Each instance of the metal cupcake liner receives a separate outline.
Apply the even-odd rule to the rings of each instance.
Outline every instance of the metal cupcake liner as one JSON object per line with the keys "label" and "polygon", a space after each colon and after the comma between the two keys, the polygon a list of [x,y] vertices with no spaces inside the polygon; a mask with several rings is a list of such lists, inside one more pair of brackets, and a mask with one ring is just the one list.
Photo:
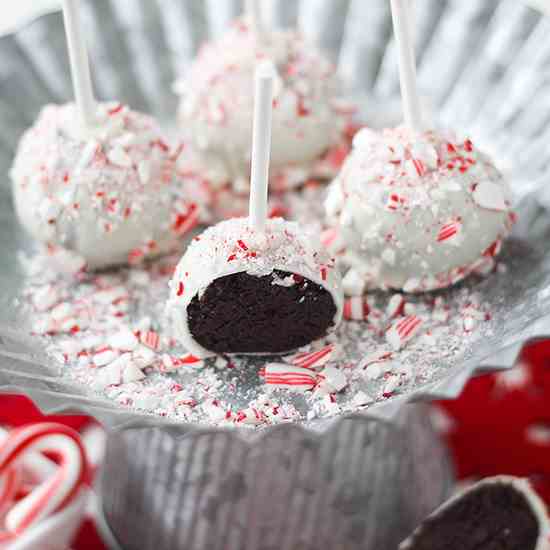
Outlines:
{"label": "metal cupcake liner", "polygon": [[[475,371],[510,367],[526,341],[550,334],[550,224],[549,158],[546,147],[550,137],[547,75],[550,68],[550,19],[518,0],[417,0],[419,77],[424,102],[444,123],[465,128],[508,169],[518,198],[520,217],[511,246],[515,261],[510,279],[510,299],[500,307],[497,329],[439,379],[410,394],[371,407],[365,414],[298,425],[279,425],[256,435],[244,430],[226,431],[190,425],[171,425],[161,418],[136,414],[89,395],[59,376],[55,366],[18,329],[13,299],[21,277],[15,253],[29,244],[16,225],[9,203],[9,185],[0,188],[0,392],[26,392],[45,413],[80,411],[94,416],[112,430],[103,484],[103,504],[114,531],[126,548],[272,548],[307,549],[331,544],[343,548],[393,548],[425,513],[441,502],[449,485],[449,466],[427,421],[423,405],[403,406],[405,402],[455,397]],[[169,85],[192,58],[201,41],[220,32],[242,6],[237,0],[91,0],[84,2],[97,96],[125,100],[138,110],[152,111],[170,124],[177,104]],[[309,37],[328,49],[364,108],[362,115],[374,125],[390,124],[401,118],[389,5],[385,0],[272,0],[266,4],[277,25],[299,24]],[[72,95],[61,15],[49,13],[12,35],[0,38],[0,164],[6,174],[18,139],[45,102],[67,100]],[[231,533],[227,547],[216,535]]]}
{"label": "metal cupcake liner", "polygon": [[446,451],[431,428],[424,404],[402,408],[394,423],[363,417],[349,417],[322,434],[309,433],[299,426],[281,426],[246,440],[236,431],[194,431],[183,434],[178,430],[151,428],[130,429],[111,435],[101,485],[104,512],[114,534],[125,550],[170,550],[176,548],[191,550],[222,549],[227,550],[314,549],[318,548],[367,549],[396,548],[421,519],[444,499],[451,486],[452,476]]}

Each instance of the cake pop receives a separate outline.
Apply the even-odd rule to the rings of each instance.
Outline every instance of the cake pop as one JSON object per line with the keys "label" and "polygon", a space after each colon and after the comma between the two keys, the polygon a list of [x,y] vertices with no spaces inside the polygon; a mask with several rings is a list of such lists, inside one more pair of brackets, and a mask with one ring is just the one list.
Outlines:
{"label": "cake pop", "polygon": [[510,550],[549,550],[550,523],[544,503],[525,479],[506,476],[498,476],[491,478],[487,478],[460,492],[454,496],[423,521],[415,532],[399,546],[399,550],[424,550],[442,548],[449,550],[474,550],[479,548]]}
{"label": "cake pop", "polygon": [[198,152],[203,160],[203,168],[212,184],[218,188],[230,183],[233,192],[246,196],[248,190],[251,148],[253,74],[257,64],[266,59],[273,61],[277,69],[274,98],[271,167],[271,191],[283,190],[300,185],[310,177],[332,178],[338,168],[330,163],[320,163],[329,150],[342,148],[344,134],[354,108],[343,98],[333,64],[296,30],[278,30],[265,28],[259,14],[258,0],[251,0],[245,16],[236,20],[227,32],[219,39],[203,46],[185,77],[176,83],[175,90],[181,97],[178,119],[186,142]]}
{"label": "cake pop", "polygon": [[359,294],[369,287],[401,289],[407,292],[429,291],[450,286],[473,272],[490,273],[503,240],[509,233],[514,220],[512,211],[509,186],[490,158],[477,149],[469,138],[460,138],[453,132],[424,128],[416,89],[414,57],[410,44],[407,8],[404,0],[394,0],[392,4],[395,31],[400,54],[400,72],[405,121],[403,126],[378,132],[365,128],[355,136],[352,150],[340,173],[331,185],[325,206],[329,225],[336,229],[345,249],[341,262],[349,268],[343,282],[354,282],[353,289]]}
{"label": "cake pop", "polygon": [[138,260],[165,252],[174,246],[182,234],[198,220],[198,208],[187,192],[185,182],[177,181],[175,167],[180,150],[172,150],[164,140],[156,123],[150,116],[136,112],[121,103],[96,103],[92,91],[87,55],[75,0],[65,0],[64,14],[76,100],[76,104],[48,105],[43,108],[36,122],[22,137],[11,171],[15,206],[20,221],[33,237],[50,246],[71,250],[83,258],[88,268],[94,269]]}
{"label": "cake pop", "polygon": [[219,353],[280,353],[296,349],[324,336],[335,328],[341,319],[343,299],[339,274],[332,261],[313,237],[297,224],[279,218],[267,220],[267,197],[271,126],[272,94],[275,80],[273,64],[267,63],[257,68],[256,83],[252,165],[249,218],[230,219],[211,227],[193,240],[177,267],[172,281],[168,310],[173,321],[176,338],[193,354],[203,356]]}

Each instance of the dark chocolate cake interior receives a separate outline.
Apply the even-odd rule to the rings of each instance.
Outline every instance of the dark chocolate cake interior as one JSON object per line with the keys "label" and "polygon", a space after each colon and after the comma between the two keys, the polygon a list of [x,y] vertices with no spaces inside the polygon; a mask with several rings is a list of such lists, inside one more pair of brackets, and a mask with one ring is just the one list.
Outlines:
{"label": "dark chocolate cake interior", "polygon": [[[221,353],[278,353],[296,349],[324,336],[333,323],[336,307],[330,293],[320,285],[298,275],[276,270],[272,274],[258,277],[243,272],[218,278],[209,285],[200,298],[195,295],[187,309],[189,329],[195,340],[206,349]],[[289,280],[292,276],[294,285],[278,284]]]}
{"label": "dark chocolate cake interior", "polygon": [[408,550],[535,550],[539,533],[538,521],[525,496],[510,484],[496,483],[481,486],[476,490],[466,494],[452,505],[424,522],[421,528],[412,538],[412,544],[404,547]]}

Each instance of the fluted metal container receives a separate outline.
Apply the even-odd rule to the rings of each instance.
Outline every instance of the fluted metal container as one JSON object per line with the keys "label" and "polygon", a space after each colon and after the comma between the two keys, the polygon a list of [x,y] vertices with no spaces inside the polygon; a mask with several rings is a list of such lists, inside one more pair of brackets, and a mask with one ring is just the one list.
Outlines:
{"label": "fluted metal container", "polygon": [[[9,200],[9,185],[0,185],[0,391],[26,392],[46,411],[81,411],[94,415],[111,430],[102,486],[103,506],[114,533],[125,549],[223,549],[254,550],[319,548],[366,549],[394,548],[427,512],[443,501],[452,480],[450,464],[428,420],[425,405],[404,403],[456,396],[474,371],[510,367],[526,341],[549,333],[550,293],[550,157],[548,153],[550,110],[550,19],[519,0],[417,0],[417,45],[420,89],[425,106],[440,123],[463,128],[484,148],[489,150],[512,180],[520,218],[507,252],[512,258],[510,272],[497,287],[483,290],[495,308],[492,336],[480,340],[439,378],[408,394],[373,406],[363,413],[304,424],[284,424],[259,431],[215,429],[204,425],[172,425],[164,419],[123,410],[66,381],[40,348],[19,329],[16,297],[23,275],[16,261],[17,251],[29,245],[17,224]],[[168,126],[173,124],[177,101],[170,85],[190,62],[201,42],[219,34],[243,6],[238,0],[88,0],[83,2],[96,90],[99,98],[123,100],[137,109],[157,114]],[[400,120],[398,73],[388,0],[266,0],[267,11],[276,26],[299,25],[310,39],[326,48],[361,105],[361,117],[375,127]],[[0,39],[0,166],[6,174],[19,136],[32,122],[42,104],[72,98],[61,14],[51,13]]]}
{"label": "fluted metal container", "polygon": [[245,439],[235,431],[193,431],[183,435],[179,429],[128,429],[111,437],[103,473],[102,494],[105,512],[114,533],[126,550],[210,549],[245,550],[343,548],[394,548],[407,534],[450,490],[452,478],[446,451],[434,435],[424,405],[404,408],[392,423],[371,418],[351,417],[340,421],[321,434],[307,431],[298,426],[280,426]]}

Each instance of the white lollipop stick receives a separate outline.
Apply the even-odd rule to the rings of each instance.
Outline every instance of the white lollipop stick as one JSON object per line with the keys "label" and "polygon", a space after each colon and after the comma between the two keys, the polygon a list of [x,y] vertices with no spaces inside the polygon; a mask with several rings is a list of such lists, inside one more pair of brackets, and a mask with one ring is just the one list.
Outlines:
{"label": "white lollipop stick", "polygon": [[65,28],[68,46],[72,79],[76,102],[81,119],[84,127],[88,128],[94,125],[96,121],[96,105],[92,88],[87,50],[85,42],[84,33],[81,23],[79,9],[78,0],[63,0],[63,11]]}
{"label": "white lollipop stick", "polygon": [[50,423],[40,423],[14,430],[0,447],[0,476],[4,475],[12,468],[20,464],[27,453],[50,451],[57,453],[61,461],[54,475],[49,477],[27,496],[18,502],[6,515],[5,524],[10,535],[16,536],[70,504],[85,485],[88,475],[88,467],[84,449],[77,432],[64,426]]}
{"label": "white lollipop stick", "polygon": [[265,42],[267,38],[267,32],[262,20],[262,16],[260,6],[260,0],[246,0],[246,12],[251,20],[254,31],[262,42]]}
{"label": "white lollipop stick", "polygon": [[400,80],[403,108],[405,123],[408,127],[417,132],[421,132],[423,129],[422,116],[416,78],[416,65],[413,41],[413,37],[410,4],[411,0],[391,0],[393,24],[396,42],[398,48]]}
{"label": "white lollipop stick", "polygon": [[271,62],[264,62],[256,68],[252,150],[251,167],[251,176],[249,218],[251,226],[258,231],[264,231],[267,217],[268,184],[271,141],[272,109],[275,68]]}

